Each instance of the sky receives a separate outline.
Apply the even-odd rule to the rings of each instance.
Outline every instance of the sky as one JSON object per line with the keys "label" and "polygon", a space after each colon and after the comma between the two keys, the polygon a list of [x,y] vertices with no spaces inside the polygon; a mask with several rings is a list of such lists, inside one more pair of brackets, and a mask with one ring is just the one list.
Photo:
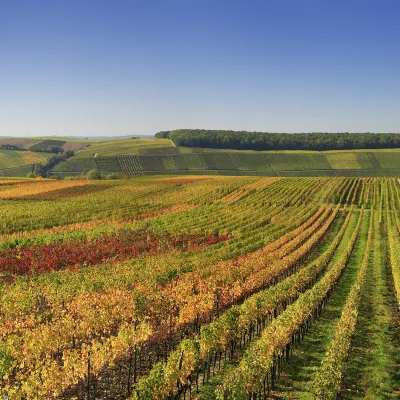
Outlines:
{"label": "sky", "polygon": [[0,136],[70,135],[93,136],[151,135],[158,131],[183,128],[243,130],[273,132],[400,132],[400,2],[396,0],[178,0],[0,0]]}

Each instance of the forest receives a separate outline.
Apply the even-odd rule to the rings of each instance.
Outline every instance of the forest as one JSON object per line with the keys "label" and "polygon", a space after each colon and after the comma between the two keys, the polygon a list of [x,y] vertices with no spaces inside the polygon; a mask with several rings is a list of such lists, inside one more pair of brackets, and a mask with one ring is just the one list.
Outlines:
{"label": "forest", "polygon": [[389,148],[400,148],[400,134],[394,133],[325,133],[321,132],[305,133],[278,133],[220,130],[186,129],[179,129],[171,131],[162,131],[155,134],[156,138],[169,138],[177,146],[222,149],[249,150],[314,150],[318,151],[333,150],[366,149]]}

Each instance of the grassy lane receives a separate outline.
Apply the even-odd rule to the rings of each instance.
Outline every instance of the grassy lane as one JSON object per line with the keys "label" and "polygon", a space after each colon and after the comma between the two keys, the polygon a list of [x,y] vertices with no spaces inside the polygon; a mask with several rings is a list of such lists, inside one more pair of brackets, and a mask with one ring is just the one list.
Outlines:
{"label": "grassy lane", "polygon": [[[307,263],[311,262],[323,254],[334,239],[342,226],[345,218],[345,214],[341,212],[335,220],[330,230],[323,240],[313,253]],[[200,392],[196,395],[196,399],[207,400],[215,399],[215,390],[218,385],[222,383],[224,369],[216,375],[207,383],[201,387]],[[349,240],[353,233],[357,223],[357,217],[354,213],[350,221],[347,229],[330,265],[334,264],[345,249]],[[244,351],[238,351],[235,355],[235,360],[239,362]]]}
{"label": "grassy lane", "polygon": [[364,253],[368,232],[369,216],[369,212],[366,212],[364,218],[361,231],[348,265],[345,269],[341,278],[325,310],[318,320],[311,327],[304,340],[297,348],[290,359],[277,383],[273,398],[282,399],[295,399],[297,400],[313,398],[311,384],[314,378],[315,368],[319,367],[334,333],[349,291],[357,276],[358,269],[361,264]]}
{"label": "grassy lane", "polygon": [[343,399],[400,399],[400,324],[399,315],[396,309],[396,302],[390,266],[387,260],[387,244],[385,226],[380,225],[376,219],[374,228],[375,236],[373,242],[373,252],[372,265],[367,280],[367,290],[364,295],[360,310],[359,319],[356,332],[353,339],[349,362],[349,367],[345,376],[343,387]]}

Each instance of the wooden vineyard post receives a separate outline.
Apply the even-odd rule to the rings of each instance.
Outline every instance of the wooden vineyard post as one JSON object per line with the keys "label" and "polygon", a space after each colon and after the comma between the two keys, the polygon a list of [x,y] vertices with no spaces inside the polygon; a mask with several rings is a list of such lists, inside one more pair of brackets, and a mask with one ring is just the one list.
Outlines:
{"label": "wooden vineyard post", "polygon": [[90,361],[90,350],[88,353],[87,371],[87,400],[90,400],[90,372],[91,368]]}

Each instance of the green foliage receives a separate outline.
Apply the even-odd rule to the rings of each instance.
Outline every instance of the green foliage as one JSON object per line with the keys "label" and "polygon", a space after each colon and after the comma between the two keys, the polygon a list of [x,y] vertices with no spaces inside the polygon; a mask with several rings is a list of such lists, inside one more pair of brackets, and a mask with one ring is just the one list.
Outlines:
{"label": "green foliage", "polygon": [[67,142],[63,140],[43,140],[35,144],[29,148],[29,150],[39,152],[47,152],[56,153],[56,154],[62,151],[62,146]]}
{"label": "green foliage", "polygon": [[72,150],[68,150],[64,152],[63,155],[66,158],[64,159],[69,159],[69,158],[74,156],[75,154],[76,153]]}
{"label": "green foliage", "polygon": [[109,180],[115,180],[122,179],[123,176],[120,174],[115,173],[111,173],[111,174],[106,175],[106,179]]}
{"label": "green foliage", "polygon": [[169,135],[170,131],[160,131],[155,134],[155,137],[161,139],[165,138],[169,138]]}
{"label": "green foliage", "polygon": [[9,371],[12,366],[14,359],[12,355],[9,351],[5,343],[1,341],[0,346],[0,377],[4,376],[5,374],[9,373]]}
{"label": "green foliage", "polygon": [[58,164],[67,160],[66,159],[63,155],[56,155],[54,156],[53,156],[48,160],[46,164],[36,164],[35,166],[34,173],[43,177],[47,177],[48,175],[48,171],[55,167]]}
{"label": "green foliage", "polygon": [[102,178],[100,172],[96,170],[90,170],[86,175],[86,179],[89,180],[100,180]]}
{"label": "green foliage", "polygon": [[[86,175],[70,175],[72,176],[68,176],[62,177],[63,179],[71,181],[76,180],[81,181],[79,180],[84,180],[86,179]],[[56,175],[55,177],[57,180],[59,176],[60,178],[60,175]]]}
{"label": "green foliage", "polygon": [[153,367],[146,380],[142,380],[138,383],[137,387],[137,391],[133,395],[132,399],[137,400],[155,400],[154,393],[159,392],[165,383],[165,367],[163,363],[156,363]]}
{"label": "green foliage", "polygon": [[35,164],[33,171],[33,173],[37,176],[42,176],[42,172],[43,164],[39,163],[40,164]]}
{"label": "green foliage", "polygon": [[62,148],[57,146],[53,146],[49,147],[47,151],[49,151],[51,153],[57,154],[61,152],[62,152]]}
{"label": "green foliage", "polygon": [[0,144],[0,149],[8,150],[25,151],[25,149],[20,147],[16,145],[10,144]]}
{"label": "green foliage", "polygon": [[65,175],[76,175],[74,174],[85,175],[89,171],[96,168],[96,163],[94,158],[78,158],[74,157],[69,159],[65,162],[61,162],[51,169],[52,174],[59,173]]}
{"label": "green foliage", "polygon": [[313,384],[313,390],[316,399],[331,400],[337,399],[341,386],[344,373],[346,366],[352,338],[356,328],[359,307],[363,291],[365,287],[367,269],[369,265],[370,251],[372,239],[374,218],[373,216],[374,210],[372,207],[371,211],[369,231],[363,260],[356,281],[353,285],[348,296],[339,321],[333,338],[317,372]]}

